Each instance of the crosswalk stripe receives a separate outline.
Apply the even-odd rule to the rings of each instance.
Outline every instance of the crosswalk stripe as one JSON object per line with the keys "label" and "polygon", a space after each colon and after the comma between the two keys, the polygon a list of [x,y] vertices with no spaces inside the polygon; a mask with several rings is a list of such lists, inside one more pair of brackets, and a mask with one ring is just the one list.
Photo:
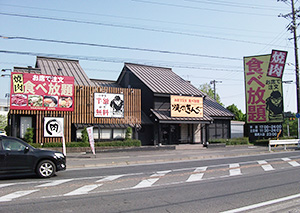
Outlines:
{"label": "crosswalk stripe", "polygon": [[56,180],[49,183],[47,183],[36,186],[34,187],[45,187],[56,186],[64,183],[69,182],[75,179],[65,179],[63,180]]}
{"label": "crosswalk stripe", "polygon": [[95,181],[97,182],[101,182],[112,181],[124,176],[125,175],[111,175],[113,176],[108,176],[99,180]]}
{"label": "crosswalk stripe", "polygon": [[233,164],[231,164],[229,165],[230,171],[229,169],[230,175],[231,176],[241,175],[242,173],[241,174],[241,169],[239,167],[241,166],[237,163]]}
{"label": "crosswalk stripe", "polygon": [[64,194],[64,196],[72,196],[76,195],[89,194],[87,193],[97,188],[98,187],[102,186],[104,184],[94,184],[92,185],[86,185],[79,188],[75,190],[68,193]]}
{"label": "crosswalk stripe", "polygon": [[14,185],[16,185],[16,183],[8,183],[6,184],[0,184],[0,188],[9,186]]}
{"label": "crosswalk stripe", "polygon": [[300,166],[300,164],[294,160],[292,160],[289,158],[282,158],[282,160],[288,162],[291,166],[295,167]]}
{"label": "crosswalk stripe", "polygon": [[0,202],[4,202],[11,201],[16,198],[17,198],[28,195],[29,194],[39,191],[40,190],[26,190],[22,191],[18,191],[8,194],[4,196],[0,197]]}
{"label": "crosswalk stripe", "polygon": [[194,170],[194,174],[190,175],[188,179],[185,181],[188,182],[198,181],[201,180],[203,178],[204,174],[203,172],[206,171],[207,167],[199,167]]}
{"label": "crosswalk stripe", "polygon": [[264,160],[260,160],[262,161],[257,161],[261,166],[262,167],[264,171],[270,171],[275,169],[268,163]]}
{"label": "crosswalk stripe", "polygon": [[170,170],[166,170],[168,171],[161,171],[157,172],[154,174],[150,176],[151,177],[145,180],[143,180],[135,186],[131,188],[134,188],[132,189],[139,188],[143,188],[152,186],[153,184],[159,180],[159,178],[172,171]]}

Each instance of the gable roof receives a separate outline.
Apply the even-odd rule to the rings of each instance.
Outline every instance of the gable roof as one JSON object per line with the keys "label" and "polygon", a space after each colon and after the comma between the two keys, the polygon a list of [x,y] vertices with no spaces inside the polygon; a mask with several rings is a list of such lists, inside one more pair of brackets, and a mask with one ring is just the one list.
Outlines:
{"label": "gable roof", "polygon": [[126,71],[126,67],[130,71],[146,85],[153,93],[162,94],[178,95],[195,96],[200,96],[204,97],[204,113],[207,117],[205,119],[209,120],[209,117],[216,118],[220,117],[228,119],[232,119],[235,115],[214,100],[201,91],[195,87],[189,82],[183,79],[175,73],[173,72],[171,68],[158,67],[152,66],[135,64],[129,63],[125,63],[123,70],[117,81],[119,84]]}
{"label": "gable roof", "polygon": [[[127,68],[143,82],[152,92],[160,94],[169,94],[202,96],[202,97],[206,95],[187,81],[182,78],[173,72],[171,68],[167,68],[151,66],[128,63],[125,63],[124,68]],[[122,73],[117,81],[117,83],[121,79]]]}
{"label": "gable roof", "polygon": [[40,57],[38,55],[36,62],[36,68],[40,69],[40,74],[51,75],[72,76],[74,77],[74,83],[75,85],[84,86],[95,86],[95,85],[88,77],[84,71],[81,67],[78,60],[60,59],[56,58]]}

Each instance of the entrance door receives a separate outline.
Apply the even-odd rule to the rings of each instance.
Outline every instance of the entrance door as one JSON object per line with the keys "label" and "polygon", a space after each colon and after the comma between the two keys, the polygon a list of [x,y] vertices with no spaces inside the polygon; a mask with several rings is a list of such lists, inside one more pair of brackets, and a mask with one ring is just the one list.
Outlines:
{"label": "entrance door", "polygon": [[32,128],[32,117],[21,117],[20,120],[20,138],[24,138],[25,136],[25,134],[28,128]]}

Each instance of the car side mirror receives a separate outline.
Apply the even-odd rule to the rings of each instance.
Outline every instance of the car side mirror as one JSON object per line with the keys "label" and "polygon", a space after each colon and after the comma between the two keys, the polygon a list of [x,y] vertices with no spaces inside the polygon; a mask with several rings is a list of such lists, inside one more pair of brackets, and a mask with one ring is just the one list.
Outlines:
{"label": "car side mirror", "polygon": [[29,147],[25,147],[24,152],[25,153],[29,152]]}

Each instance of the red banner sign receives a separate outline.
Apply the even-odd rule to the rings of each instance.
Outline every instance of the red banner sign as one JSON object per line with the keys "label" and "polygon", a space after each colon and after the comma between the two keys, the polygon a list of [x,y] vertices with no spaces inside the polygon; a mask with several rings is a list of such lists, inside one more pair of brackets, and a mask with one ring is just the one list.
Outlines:
{"label": "red banner sign", "polygon": [[25,110],[43,110],[66,111],[73,111],[74,107],[73,105],[74,97],[74,77],[66,76],[55,76],[39,74],[25,73],[18,73],[12,72],[11,77],[11,90],[10,105],[10,109]]}

